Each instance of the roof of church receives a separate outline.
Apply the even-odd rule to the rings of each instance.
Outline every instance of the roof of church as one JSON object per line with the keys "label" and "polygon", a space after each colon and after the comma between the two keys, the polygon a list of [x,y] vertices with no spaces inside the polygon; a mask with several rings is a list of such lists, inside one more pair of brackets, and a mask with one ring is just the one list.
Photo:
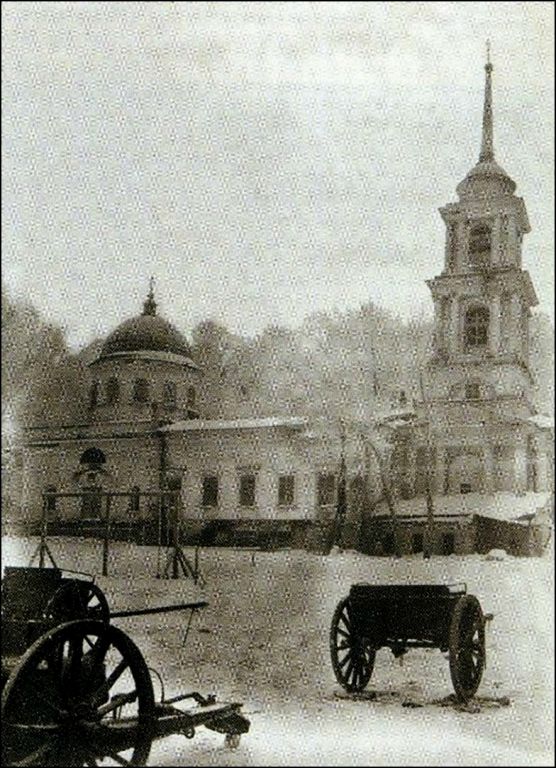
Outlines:
{"label": "roof of church", "polygon": [[261,418],[252,418],[229,420],[219,420],[215,419],[205,420],[195,419],[178,421],[159,428],[159,432],[207,431],[222,430],[252,429],[279,428],[301,429],[307,425],[307,419],[300,417],[263,417]]}
{"label": "roof of church", "polygon": [[191,352],[188,342],[182,334],[169,322],[156,314],[156,303],[154,299],[152,281],[150,289],[141,315],[129,319],[120,324],[107,338],[103,345],[101,352],[101,357],[117,353],[146,351],[170,353],[174,355],[190,358]]}

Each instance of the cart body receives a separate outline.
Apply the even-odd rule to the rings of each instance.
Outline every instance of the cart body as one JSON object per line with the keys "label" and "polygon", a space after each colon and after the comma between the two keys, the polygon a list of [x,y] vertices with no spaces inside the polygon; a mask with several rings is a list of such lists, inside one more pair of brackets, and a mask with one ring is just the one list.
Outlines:
{"label": "cart body", "polygon": [[388,647],[397,658],[412,648],[437,648],[450,654],[450,673],[458,699],[466,700],[473,696],[479,685],[485,664],[485,622],[492,616],[485,616],[476,597],[469,595],[465,584],[445,585],[413,584],[375,585],[362,583],[352,585],[348,596],[339,603],[334,613],[330,633],[330,646],[332,665],[337,681],[349,692],[364,690],[371,677],[377,650]]}
{"label": "cart body", "polygon": [[382,585],[356,584],[351,587],[349,598],[355,630],[359,636],[366,639],[374,648],[389,647],[395,652],[410,647],[437,647],[444,652],[449,648],[449,632],[454,608],[461,596],[467,593],[465,585]]}

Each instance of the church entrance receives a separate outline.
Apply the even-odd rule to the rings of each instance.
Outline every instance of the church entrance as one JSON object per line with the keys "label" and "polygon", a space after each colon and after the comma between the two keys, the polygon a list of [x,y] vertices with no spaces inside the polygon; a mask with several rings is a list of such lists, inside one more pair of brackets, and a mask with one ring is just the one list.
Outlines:
{"label": "church entrance", "polygon": [[483,477],[482,464],[480,457],[477,453],[469,451],[453,456],[449,464],[448,471],[448,494],[454,494],[478,492],[482,490],[482,481]]}

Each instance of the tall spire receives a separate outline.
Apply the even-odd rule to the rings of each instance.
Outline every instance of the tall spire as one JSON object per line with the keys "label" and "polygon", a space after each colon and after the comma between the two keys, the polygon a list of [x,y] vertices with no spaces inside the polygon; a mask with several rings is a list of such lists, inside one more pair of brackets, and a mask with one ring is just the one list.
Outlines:
{"label": "tall spire", "polygon": [[485,65],[486,78],[485,79],[485,89],[483,113],[482,136],[481,149],[479,159],[480,162],[494,160],[493,135],[492,96],[492,74],[493,66],[490,59],[490,42],[488,39],[486,44],[487,56],[487,61]]}
{"label": "tall spire", "polygon": [[144,303],[143,308],[143,315],[147,315],[152,316],[156,315],[156,309],[157,305],[154,298],[154,277],[151,275],[149,283],[149,292],[147,298]]}

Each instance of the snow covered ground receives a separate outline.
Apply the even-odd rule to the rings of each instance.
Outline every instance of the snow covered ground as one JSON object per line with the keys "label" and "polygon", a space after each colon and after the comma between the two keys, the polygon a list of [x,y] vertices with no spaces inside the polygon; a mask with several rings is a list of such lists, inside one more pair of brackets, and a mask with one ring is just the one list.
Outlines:
{"label": "snow covered ground", "polygon": [[[552,552],[541,559],[511,558],[490,561],[481,556],[389,559],[369,557],[353,552],[321,556],[300,551],[256,552],[253,565],[251,552],[219,548],[202,550],[200,564],[207,586],[197,587],[189,580],[169,581],[155,579],[157,549],[117,543],[111,553],[108,578],[96,577],[107,596],[112,610],[165,604],[192,599],[207,599],[210,604],[195,620],[184,648],[185,614],[168,614],[114,620],[137,642],[148,663],[163,675],[167,697],[191,690],[216,694],[219,700],[242,701],[252,727],[235,752],[224,748],[222,735],[201,728],[192,741],[178,735],[153,744],[151,765],[551,765],[554,761],[554,592]],[[464,583],[494,617],[487,630],[487,665],[475,706],[463,712],[444,700],[453,692],[447,659],[437,650],[410,650],[401,666],[387,649],[379,651],[369,688],[376,696],[347,697],[334,679],[328,652],[329,623],[335,606],[357,580],[378,583]],[[101,542],[59,538],[51,540],[51,549],[60,567],[101,573]],[[2,565],[27,565],[37,541],[5,538],[2,550]]]}

